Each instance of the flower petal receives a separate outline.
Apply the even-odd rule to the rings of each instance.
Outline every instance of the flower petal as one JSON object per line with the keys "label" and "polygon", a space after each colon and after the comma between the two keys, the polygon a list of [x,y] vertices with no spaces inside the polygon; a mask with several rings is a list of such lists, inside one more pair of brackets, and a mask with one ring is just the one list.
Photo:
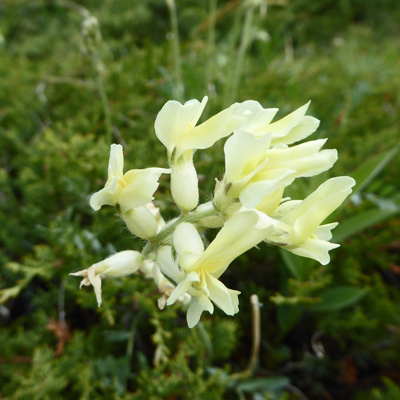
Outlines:
{"label": "flower petal", "polygon": [[187,313],[187,319],[188,327],[191,328],[195,326],[199,322],[201,315],[203,311],[207,311],[212,315],[214,308],[211,302],[206,295],[200,292],[198,296],[192,295],[191,301]]}
{"label": "flower petal", "polygon": [[209,298],[223,311],[228,315],[233,315],[238,312],[238,295],[241,292],[231,290],[227,288],[224,284],[210,274],[206,272],[205,277],[207,285],[209,292]]}
{"label": "flower petal", "polygon": [[100,307],[102,302],[101,293],[101,279],[99,275],[96,275],[96,271],[95,268],[89,268],[88,271],[88,279],[94,289],[97,301],[98,307]]}
{"label": "flower petal", "polygon": [[302,242],[306,238],[310,237],[316,230],[323,220],[340,206],[340,205],[351,192],[355,182],[353,178],[345,176],[329,179],[321,185],[315,191],[299,204],[290,214],[283,218],[283,222],[289,223],[289,221],[294,222],[293,227],[293,242]]}
{"label": "flower petal", "polygon": [[284,137],[279,137],[273,136],[272,141],[272,145],[279,143],[283,143],[288,145],[299,141],[309,136],[318,129],[320,122],[319,120],[311,116],[304,116],[297,125],[292,128]]}
{"label": "flower petal", "polygon": [[249,100],[241,103],[238,107],[236,114],[242,115],[248,118],[246,122],[240,126],[240,130],[251,132],[255,134],[260,129],[265,128],[272,120],[278,111],[278,108],[272,108],[264,109],[259,102],[253,100]]}
{"label": "flower petal", "polygon": [[114,206],[117,202],[119,190],[118,177],[115,177],[108,185],[99,191],[93,194],[90,199],[90,206],[97,212],[103,205],[107,205]]}
{"label": "flower petal", "polygon": [[180,282],[176,287],[169,298],[166,305],[170,305],[174,304],[176,300],[187,292],[194,282],[198,282],[199,278],[198,274],[194,271],[193,271],[186,275],[185,279]]}
{"label": "flower petal", "polygon": [[184,269],[191,266],[200,256],[204,251],[204,245],[202,240],[197,230],[193,224],[186,222],[181,222],[176,228],[173,235],[173,241],[174,247],[177,253],[180,265]]}
{"label": "flower petal", "polygon": [[262,202],[263,198],[288,185],[294,180],[293,176],[296,171],[290,170],[280,170],[281,172],[276,178],[264,179],[256,182],[252,182],[247,185],[241,192],[239,198],[244,207],[249,208],[253,208],[257,206]]}
{"label": "flower petal", "polygon": [[155,121],[155,131],[158,138],[164,145],[167,149],[169,154],[172,154],[175,147],[179,144],[186,133],[194,127],[201,115],[207,102],[208,98],[204,97],[201,103],[197,100],[191,100],[182,105],[182,104],[177,101],[168,101],[162,108],[158,114]]}
{"label": "flower petal", "polygon": [[266,159],[266,153],[270,146],[271,140],[269,134],[261,138],[257,138],[253,135],[243,131],[237,131],[226,142],[224,147],[225,159],[225,179],[227,183],[233,182],[243,178],[254,171],[254,169]]}
{"label": "flower petal", "polygon": [[341,246],[339,244],[331,243],[324,240],[310,238],[305,241],[296,245],[291,245],[283,247],[284,249],[289,251],[297,255],[313,259],[319,262],[323,265],[329,264],[330,260],[329,251],[336,248]]}
{"label": "flower petal", "polygon": [[331,168],[337,159],[337,151],[333,149],[319,151],[326,141],[326,139],[321,139],[304,143],[288,148],[272,148],[267,154],[269,161],[267,168],[269,170],[280,168],[292,169],[296,171],[296,177],[308,177],[316,175]]}
{"label": "flower petal", "polygon": [[186,150],[195,149],[205,149],[210,147],[218,140],[230,134],[236,127],[234,123],[234,115],[238,105],[237,102],[228,108],[215,115],[200,125],[187,132],[187,134],[181,137],[181,141],[177,147],[176,154],[177,160]]}
{"label": "flower petal", "polygon": [[163,246],[157,251],[157,255],[156,262],[163,274],[167,275],[168,277],[172,279],[177,283],[183,280],[184,276],[184,271],[180,270],[177,263],[173,260],[172,255],[172,251],[171,246]]}
{"label": "flower petal", "polygon": [[271,133],[273,137],[283,137],[287,135],[291,130],[293,128],[298,125],[304,116],[309,106],[310,101],[304,105],[293,112],[289,114],[285,117],[275,122],[256,132],[257,135],[262,135],[267,133]]}
{"label": "flower petal", "polygon": [[137,207],[142,206],[154,199],[153,195],[159,186],[158,179],[162,173],[170,173],[170,169],[158,168],[148,168],[141,170],[130,170],[124,174],[123,178],[127,186],[123,187],[119,196],[119,202],[122,213],[125,213],[131,209]]}
{"label": "flower petal", "polygon": [[259,243],[266,237],[268,233],[274,229],[276,221],[255,210],[245,210],[237,213],[230,218],[201,256],[191,268],[193,270],[199,267],[211,273],[214,277],[219,278],[234,259]]}
{"label": "flower petal", "polygon": [[122,178],[123,174],[123,166],[124,162],[123,153],[123,148],[121,145],[117,144],[113,144],[111,145],[110,154],[108,172],[110,179],[110,175],[113,179],[115,177]]}

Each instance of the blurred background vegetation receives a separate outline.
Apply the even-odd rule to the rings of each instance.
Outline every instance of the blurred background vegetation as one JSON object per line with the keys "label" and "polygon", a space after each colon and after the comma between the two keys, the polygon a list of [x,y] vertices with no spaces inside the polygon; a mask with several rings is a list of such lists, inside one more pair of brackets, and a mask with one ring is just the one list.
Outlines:
{"label": "blurred background vegetation", "polygon": [[[400,396],[400,219],[399,164],[400,48],[400,2],[393,0],[356,0],[180,1],[146,0],[87,0],[76,3],[60,0],[1,0],[0,11],[0,397],[6,399],[231,399],[278,400],[305,399],[398,400]],[[210,99],[207,108],[209,115],[236,101],[256,99],[265,107],[280,107],[280,117],[311,100],[310,114],[322,120],[315,137],[329,137],[327,147],[339,149],[339,159],[329,175],[354,175],[359,183],[355,194],[334,217],[342,222],[334,236],[341,244],[325,267],[263,245],[236,260],[224,276],[226,286],[240,290],[240,313],[232,319],[217,310],[213,316],[204,315],[198,328],[187,329],[184,311],[175,306],[161,312],[155,307],[158,296],[152,283],[138,276],[104,282],[103,305],[97,309],[92,290],[78,289],[78,281],[67,274],[87,267],[116,251],[141,248],[108,207],[95,214],[88,205],[88,197],[104,185],[111,141],[124,144],[127,168],[166,167],[165,149],[155,138],[153,126],[156,114],[167,100],[201,99],[206,94]],[[213,178],[223,171],[222,143],[195,155],[204,199],[208,199],[214,184]],[[261,301],[261,346],[257,366],[251,375],[245,372],[252,348],[252,316],[249,297],[256,293]],[[169,216],[175,215],[165,178],[161,182],[157,205]],[[301,199],[321,182],[321,177],[297,183],[290,194]],[[91,14],[99,20],[99,30],[84,31],[82,24]]]}

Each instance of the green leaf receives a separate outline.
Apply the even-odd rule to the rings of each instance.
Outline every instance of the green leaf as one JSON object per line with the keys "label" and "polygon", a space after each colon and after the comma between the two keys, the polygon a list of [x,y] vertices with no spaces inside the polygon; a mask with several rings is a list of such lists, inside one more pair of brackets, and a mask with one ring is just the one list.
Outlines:
{"label": "green leaf", "polygon": [[358,214],[353,217],[347,219],[339,224],[339,226],[334,230],[333,235],[332,242],[337,243],[341,242],[347,238],[352,236],[357,233],[394,215],[400,211],[400,209],[373,209]]}
{"label": "green leaf", "polygon": [[274,376],[276,377],[255,378],[246,380],[238,384],[237,387],[240,390],[247,392],[262,392],[266,393],[284,389],[290,382],[289,378],[284,376]]}
{"label": "green leaf", "polygon": [[280,330],[285,333],[291,330],[297,323],[300,319],[302,315],[303,311],[303,307],[296,305],[291,305],[283,304],[277,307],[277,319]]}
{"label": "green leaf", "polygon": [[368,288],[361,288],[349,286],[341,286],[327,289],[322,292],[318,295],[322,298],[321,302],[308,307],[309,310],[314,311],[330,311],[339,310],[352,305],[362,299],[368,291]]}
{"label": "green leaf", "polygon": [[313,266],[313,261],[309,259],[295,255],[287,250],[280,248],[280,253],[285,264],[289,270],[293,277],[299,280],[304,280],[308,278],[310,270]]}
{"label": "green leaf", "polygon": [[399,145],[398,145],[386,152],[383,152],[377,155],[370,158],[360,165],[351,175],[356,181],[356,184],[353,190],[353,195],[357,192],[361,191],[370,184],[373,180],[381,171],[392,159],[396,154],[400,147]]}

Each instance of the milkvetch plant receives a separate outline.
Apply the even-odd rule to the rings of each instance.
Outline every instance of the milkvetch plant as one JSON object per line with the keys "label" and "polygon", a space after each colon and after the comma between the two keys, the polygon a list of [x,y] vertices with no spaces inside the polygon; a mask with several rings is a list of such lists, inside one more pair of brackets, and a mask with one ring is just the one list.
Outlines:
{"label": "milkvetch plant", "polygon": [[[279,246],[295,254],[316,260],[324,265],[330,262],[329,251],[339,246],[329,241],[332,237],[331,231],[338,223],[322,223],[350,194],[355,182],[351,177],[338,177],[329,179],[303,200],[284,198],[285,189],[297,178],[314,176],[331,168],[337,159],[337,150],[321,149],[327,140],[321,139],[298,143],[313,133],[318,127],[320,121],[306,114],[309,102],[277,122],[271,122],[278,110],[274,108],[265,109],[257,102],[252,100],[234,104],[202,123],[197,124],[208,100],[205,96],[202,101],[191,100],[183,104],[176,101],[167,101],[157,116],[155,122],[155,133],[167,151],[169,168],[150,168],[123,172],[123,149],[121,145],[112,144],[106,186],[91,196],[90,204],[96,212],[103,206],[113,206],[131,233],[147,242],[141,252],[130,250],[123,251],[72,275],[84,277],[80,285],[93,285],[99,307],[101,303],[101,283],[104,278],[126,276],[140,271],[147,279],[153,279],[160,293],[158,304],[160,309],[178,303],[187,308],[187,321],[189,328],[197,325],[204,310],[213,313],[215,305],[229,315],[235,315],[239,309],[238,291],[226,287],[220,277],[237,257],[262,242]],[[199,205],[198,179],[193,159],[194,151],[211,147],[215,142],[229,136],[224,146],[225,160],[225,174],[217,181],[211,201]],[[170,175],[172,198],[180,211],[180,215],[166,223],[152,201],[162,174]],[[212,242],[206,247],[202,234],[205,228],[220,229]]]}

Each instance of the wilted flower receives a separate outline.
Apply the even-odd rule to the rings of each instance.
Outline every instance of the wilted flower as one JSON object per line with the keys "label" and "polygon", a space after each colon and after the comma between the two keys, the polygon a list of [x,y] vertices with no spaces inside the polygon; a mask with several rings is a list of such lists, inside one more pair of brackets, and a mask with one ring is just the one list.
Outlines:
{"label": "wilted flower", "polygon": [[84,277],[80,284],[80,287],[93,285],[98,305],[100,307],[102,301],[101,296],[101,280],[106,277],[117,278],[132,274],[138,270],[142,263],[143,259],[142,255],[138,251],[127,250],[115,254],[109,257],[104,260],[94,264],[87,269],[74,273],[70,273],[70,275]]}

